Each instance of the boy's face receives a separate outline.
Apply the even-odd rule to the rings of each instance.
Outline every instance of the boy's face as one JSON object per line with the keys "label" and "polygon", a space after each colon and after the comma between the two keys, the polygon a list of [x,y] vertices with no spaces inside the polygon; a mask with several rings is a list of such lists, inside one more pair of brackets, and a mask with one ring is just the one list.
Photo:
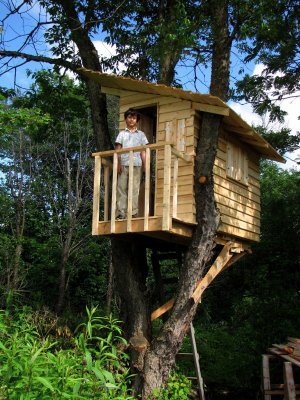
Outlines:
{"label": "boy's face", "polygon": [[131,114],[129,114],[126,119],[126,124],[128,129],[135,129],[137,125],[137,115]]}

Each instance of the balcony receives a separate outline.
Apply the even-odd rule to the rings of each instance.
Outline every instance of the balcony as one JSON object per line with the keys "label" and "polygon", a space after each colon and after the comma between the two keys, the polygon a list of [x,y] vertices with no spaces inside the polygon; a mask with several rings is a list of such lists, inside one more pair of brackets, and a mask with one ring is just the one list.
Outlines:
{"label": "balcony", "polygon": [[[178,217],[179,207],[183,207],[178,203],[179,195],[178,191],[180,184],[180,167],[190,166],[189,170],[193,172],[193,156],[185,154],[179,151],[169,142],[164,143],[92,153],[95,159],[92,235],[108,235],[138,233],[169,241],[173,241],[186,244],[191,238],[195,224],[192,220],[194,216],[190,215],[184,220]],[[118,175],[117,170],[119,154],[129,153],[129,168],[127,214],[127,219],[121,220],[116,220],[116,200]],[[140,205],[138,218],[132,218],[133,170],[133,153],[142,151],[146,151],[146,165],[144,181],[140,188]],[[189,197],[193,200],[193,185],[191,183]]]}

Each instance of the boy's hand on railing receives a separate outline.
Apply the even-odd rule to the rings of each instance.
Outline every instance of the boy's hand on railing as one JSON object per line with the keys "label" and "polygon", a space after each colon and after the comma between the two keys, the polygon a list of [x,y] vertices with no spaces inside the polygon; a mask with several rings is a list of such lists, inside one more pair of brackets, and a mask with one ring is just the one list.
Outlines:
{"label": "boy's hand on railing", "polygon": [[119,174],[121,174],[123,170],[123,167],[121,163],[120,162],[118,163],[117,172]]}
{"label": "boy's hand on railing", "polygon": [[119,154],[118,158],[118,162],[117,171],[118,174],[121,174],[123,170],[123,167],[121,161],[121,157]]}

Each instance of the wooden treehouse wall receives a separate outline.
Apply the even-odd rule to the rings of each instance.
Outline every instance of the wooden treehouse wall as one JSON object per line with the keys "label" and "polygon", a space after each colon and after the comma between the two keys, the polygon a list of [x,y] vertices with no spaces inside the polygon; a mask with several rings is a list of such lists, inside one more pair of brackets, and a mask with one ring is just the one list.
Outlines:
{"label": "wooden treehouse wall", "polygon": [[[217,155],[214,168],[214,189],[216,202],[221,214],[221,224],[219,228],[219,232],[253,241],[258,241],[260,232],[260,194],[259,171],[259,156],[248,147],[244,147],[241,142],[236,142],[230,137],[230,133],[222,132],[218,145]],[[245,183],[242,177],[236,177],[241,179],[239,181],[230,177],[228,162],[233,143],[233,149],[239,150],[242,149],[244,153],[244,160],[240,160],[244,174]]]}
{"label": "wooden treehouse wall", "polygon": [[[259,241],[260,225],[260,196],[259,173],[259,155],[248,146],[242,142],[235,139],[236,135],[223,129],[219,140],[217,154],[214,167],[215,196],[216,202],[221,214],[221,223],[219,229],[219,233],[228,237],[236,237],[253,241]],[[201,120],[201,114],[194,109],[191,101],[175,98],[135,92],[119,91],[120,99],[120,116],[119,125],[120,129],[124,129],[124,112],[130,107],[141,109],[141,115],[144,109],[149,108],[155,109],[156,114],[155,119],[156,127],[149,128],[155,131],[155,136],[150,132],[146,133],[150,142],[154,141],[158,144],[165,142],[172,142],[178,150],[186,154],[195,154],[197,142],[199,136]],[[178,184],[175,214],[170,206],[170,215],[187,223],[195,223],[196,219],[195,212],[194,183],[194,161],[187,163],[183,160],[177,158],[178,166],[178,175],[174,181]],[[156,152],[155,166],[154,215],[163,215],[163,193],[164,153],[162,149]],[[140,128],[146,130],[151,126],[151,121],[143,120]],[[171,191],[171,205],[173,200]]]}

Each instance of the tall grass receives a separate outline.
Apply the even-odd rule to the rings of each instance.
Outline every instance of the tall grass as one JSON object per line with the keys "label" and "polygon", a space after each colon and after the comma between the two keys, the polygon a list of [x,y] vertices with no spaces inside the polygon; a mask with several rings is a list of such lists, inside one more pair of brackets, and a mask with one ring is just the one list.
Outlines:
{"label": "tall grass", "polygon": [[85,322],[79,325],[75,332],[63,347],[55,337],[48,335],[41,337],[37,325],[32,322],[31,312],[25,309],[13,314],[0,310],[0,399],[20,400],[75,399],[127,400],[133,399],[130,389],[130,378],[127,356],[123,350],[128,345],[122,337],[122,332],[118,321],[112,317],[101,317],[97,315],[97,307],[87,309],[87,318]]}

